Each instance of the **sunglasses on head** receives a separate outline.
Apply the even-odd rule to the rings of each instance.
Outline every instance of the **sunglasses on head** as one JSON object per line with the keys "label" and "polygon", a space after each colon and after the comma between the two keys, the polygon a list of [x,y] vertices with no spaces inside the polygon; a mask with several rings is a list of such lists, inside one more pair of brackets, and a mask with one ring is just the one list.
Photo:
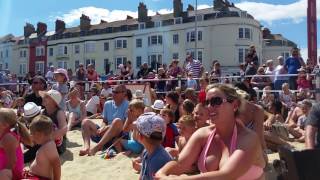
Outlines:
{"label": "sunglasses on head", "polygon": [[205,103],[208,107],[209,104],[213,107],[217,105],[219,106],[220,105],[223,103],[227,102],[231,103],[233,100],[224,99],[220,97],[213,97],[210,99],[205,101]]}

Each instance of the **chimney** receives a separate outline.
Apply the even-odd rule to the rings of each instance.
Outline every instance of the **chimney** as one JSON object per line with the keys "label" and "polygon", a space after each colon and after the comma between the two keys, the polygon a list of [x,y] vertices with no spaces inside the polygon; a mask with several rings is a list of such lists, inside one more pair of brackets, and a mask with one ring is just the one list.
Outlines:
{"label": "chimney", "polygon": [[146,22],[148,19],[148,10],[145,4],[141,2],[140,1],[138,8],[138,21],[141,22]]}
{"label": "chimney", "polygon": [[57,19],[55,23],[55,32],[63,32],[65,29],[65,22],[62,20]]}
{"label": "chimney", "polygon": [[25,27],[24,25],[24,35],[25,37],[29,37],[31,34],[35,32],[35,29],[33,25],[29,23],[26,23]]}
{"label": "chimney", "polygon": [[82,15],[80,18],[80,30],[83,31],[89,30],[91,25],[90,22],[91,24],[91,19],[87,16],[83,14]]}
{"label": "chimney", "polygon": [[188,11],[194,11],[194,7],[190,4],[188,4],[187,12]]}
{"label": "chimney", "polygon": [[262,31],[263,39],[266,39],[271,33],[271,32],[268,28],[264,28]]}
{"label": "chimney", "polygon": [[37,34],[40,35],[45,33],[46,31],[47,33],[47,25],[45,23],[39,22],[37,24]]}
{"label": "chimney", "polygon": [[173,0],[174,17],[180,17],[182,16],[183,8],[183,2],[182,4],[181,0]]}
{"label": "chimney", "polygon": [[126,17],[127,21],[129,19],[133,19],[133,17],[128,15],[127,14],[127,19]]}
{"label": "chimney", "polygon": [[101,19],[100,24],[107,23],[107,21]]}

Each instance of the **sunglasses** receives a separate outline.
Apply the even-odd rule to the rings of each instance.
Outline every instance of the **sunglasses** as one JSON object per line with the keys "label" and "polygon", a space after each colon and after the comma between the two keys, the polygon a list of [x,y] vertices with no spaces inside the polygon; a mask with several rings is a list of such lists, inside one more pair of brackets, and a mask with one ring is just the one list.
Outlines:
{"label": "sunglasses", "polygon": [[219,106],[220,105],[223,103],[227,102],[231,103],[233,100],[224,99],[220,97],[213,97],[210,99],[205,101],[205,103],[207,106],[210,105],[213,107],[217,105]]}

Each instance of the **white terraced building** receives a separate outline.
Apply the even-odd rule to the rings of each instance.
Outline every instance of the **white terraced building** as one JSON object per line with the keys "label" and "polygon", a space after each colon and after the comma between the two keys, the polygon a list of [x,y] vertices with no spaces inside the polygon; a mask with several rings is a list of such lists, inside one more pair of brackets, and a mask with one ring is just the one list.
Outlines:
{"label": "white terraced building", "polygon": [[[80,62],[86,65],[89,64],[94,64],[99,74],[107,74],[111,71],[116,72],[119,64],[122,64],[129,60],[132,61],[136,73],[143,62],[147,62],[151,67],[156,68],[158,64],[169,64],[174,59],[180,59],[180,66],[182,66],[188,51],[197,59],[201,60],[206,70],[209,71],[213,60],[219,60],[223,68],[224,73],[234,72],[238,72],[238,65],[244,62],[245,55],[250,45],[255,45],[260,62],[264,62],[263,53],[269,54],[269,47],[264,50],[265,46],[261,29],[261,24],[245,11],[238,8],[226,1],[218,0],[213,0],[213,8],[196,10],[189,4],[187,10],[183,10],[183,5],[181,0],[173,0],[173,13],[153,16],[148,16],[148,10],[145,4],[140,3],[138,7],[138,18],[133,18],[128,16],[126,20],[111,22],[101,21],[100,24],[92,25],[89,17],[84,15],[80,16],[80,25],[76,27],[66,28],[65,23],[60,20],[56,21],[55,31],[47,32],[45,35],[47,39],[47,51],[46,66],[54,65],[55,67],[70,68],[74,73]],[[271,54],[276,53],[273,48]]]}

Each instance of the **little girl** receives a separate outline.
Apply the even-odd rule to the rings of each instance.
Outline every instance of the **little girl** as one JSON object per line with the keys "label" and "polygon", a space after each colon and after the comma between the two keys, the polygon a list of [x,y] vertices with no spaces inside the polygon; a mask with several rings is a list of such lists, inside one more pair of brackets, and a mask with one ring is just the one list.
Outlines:
{"label": "little girl", "polygon": [[17,121],[17,117],[15,113],[12,109],[0,108],[0,180],[13,179],[13,180],[20,179],[22,175],[24,164],[23,155],[22,150],[20,144],[20,135],[21,137],[21,141],[25,144],[32,145],[31,139],[25,126],[21,124],[21,123]]}
{"label": "little girl", "polygon": [[282,86],[282,90],[279,95],[280,100],[282,103],[286,108],[287,109],[291,109],[294,105],[294,97],[293,93],[289,90],[289,85],[288,83],[284,83]]}
{"label": "little girl", "polygon": [[80,94],[80,92],[77,88],[73,87],[75,88],[71,88],[69,95],[69,99],[66,103],[67,112],[68,128],[69,132],[74,126],[80,126],[82,121],[86,116],[86,110],[85,103],[79,98]]}
{"label": "little girl", "polygon": [[173,148],[175,147],[175,143],[176,139],[179,134],[179,133],[176,126],[173,123],[174,119],[175,121],[175,116],[172,110],[170,109],[165,108],[160,111],[160,115],[165,121],[167,125],[166,132],[164,139],[162,143],[163,147],[169,147]]}
{"label": "little girl", "polygon": [[66,110],[65,104],[66,106],[66,96],[68,93],[68,88],[67,84],[69,80],[68,78],[68,74],[66,70],[62,68],[60,68],[55,71],[54,72],[54,78],[57,83],[55,84],[53,84],[52,89],[56,90],[60,92],[62,96],[62,99],[59,105],[59,106],[62,110]]}
{"label": "little girl", "polygon": [[187,143],[190,138],[192,135],[196,130],[196,125],[193,117],[189,115],[185,115],[181,117],[178,122],[177,125],[179,132],[180,136],[177,139],[177,147],[175,148],[166,148],[166,149],[170,154],[173,158],[177,158],[179,154]]}

